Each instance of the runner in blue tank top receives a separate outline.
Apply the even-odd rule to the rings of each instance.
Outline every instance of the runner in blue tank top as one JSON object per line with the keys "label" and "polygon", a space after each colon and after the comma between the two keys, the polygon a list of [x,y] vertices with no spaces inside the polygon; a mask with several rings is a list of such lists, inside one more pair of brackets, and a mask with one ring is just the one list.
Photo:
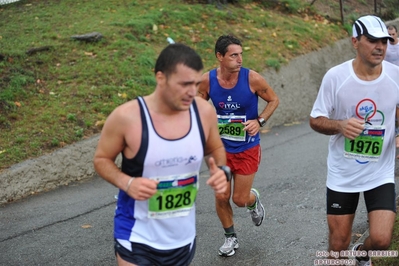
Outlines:
{"label": "runner in blue tank top", "polygon": [[[251,187],[261,159],[260,140],[259,129],[264,126],[279,104],[279,99],[273,90],[260,74],[252,70],[242,67],[242,46],[240,40],[230,35],[222,35],[217,41],[215,47],[215,54],[220,66],[204,74],[202,82],[199,88],[198,95],[207,100],[211,99],[217,113],[219,133],[227,152],[227,164],[232,170],[234,181],[234,188],[229,184],[226,193],[216,195],[216,210],[225,232],[225,241],[218,251],[219,256],[233,256],[239,245],[234,228],[233,213],[230,203],[230,197],[238,207],[246,207],[250,213],[253,223],[257,226],[261,225],[264,217],[264,208],[259,199],[259,192]],[[265,109],[258,115],[258,97],[267,102]]]}

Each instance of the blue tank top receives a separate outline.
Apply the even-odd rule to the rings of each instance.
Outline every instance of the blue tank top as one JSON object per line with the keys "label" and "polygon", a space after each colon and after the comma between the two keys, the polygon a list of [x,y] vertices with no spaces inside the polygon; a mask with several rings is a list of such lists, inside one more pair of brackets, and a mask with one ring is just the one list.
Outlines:
{"label": "blue tank top", "polygon": [[[209,75],[210,85],[209,95],[220,119],[220,116],[238,116],[240,117],[245,116],[247,120],[258,119],[258,96],[250,90],[249,81],[249,69],[241,67],[237,83],[232,89],[226,89],[221,87],[217,79],[217,73],[216,69],[211,70]],[[246,134],[245,141],[239,141],[230,139],[222,138],[226,151],[232,153],[237,153],[242,152],[259,144],[260,142],[260,138],[259,133],[252,137]]]}

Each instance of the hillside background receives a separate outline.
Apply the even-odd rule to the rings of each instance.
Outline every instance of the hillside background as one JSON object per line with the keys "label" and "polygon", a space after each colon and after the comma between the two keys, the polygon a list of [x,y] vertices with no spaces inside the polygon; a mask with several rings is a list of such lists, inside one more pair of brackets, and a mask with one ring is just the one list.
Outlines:
{"label": "hillside background", "polygon": [[[172,37],[175,41],[187,43],[195,48],[203,58],[206,70],[218,66],[213,54],[214,41],[220,34],[233,33],[243,40],[245,65],[259,72],[278,71],[270,78],[281,75],[281,68],[288,65],[293,59],[321,49],[349,36],[353,20],[362,15],[374,12],[375,0],[343,1],[344,25],[340,19],[339,1],[312,0],[230,1],[225,0],[183,1],[84,0],[80,1],[66,0],[22,0],[11,4],[0,5],[0,75],[0,172],[18,163],[48,154],[56,150],[89,138],[99,133],[107,116],[116,106],[136,97],[150,93],[155,85],[152,70],[157,54],[167,44],[166,37]],[[76,41],[70,37],[98,31],[103,37],[97,41]],[[384,16],[394,13],[386,6],[393,0],[378,1],[378,11]],[[290,120],[281,122],[294,122],[297,118],[293,115]],[[316,71],[321,72],[326,70],[319,66]],[[268,124],[273,126],[279,123]]]}

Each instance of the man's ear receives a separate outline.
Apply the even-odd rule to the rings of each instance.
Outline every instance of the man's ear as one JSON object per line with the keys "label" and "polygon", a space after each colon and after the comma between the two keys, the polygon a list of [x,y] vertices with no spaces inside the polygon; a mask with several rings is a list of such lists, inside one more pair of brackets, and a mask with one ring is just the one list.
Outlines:
{"label": "man's ear", "polygon": [[158,71],[155,76],[155,77],[157,84],[164,84],[166,81],[166,77],[164,73],[160,71]]}
{"label": "man's ear", "polygon": [[217,57],[218,61],[222,61],[223,57],[223,55],[219,52],[216,53],[216,59]]}
{"label": "man's ear", "polygon": [[355,37],[352,37],[351,40],[352,44],[355,49],[357,49],[358,44],[359,40]]}

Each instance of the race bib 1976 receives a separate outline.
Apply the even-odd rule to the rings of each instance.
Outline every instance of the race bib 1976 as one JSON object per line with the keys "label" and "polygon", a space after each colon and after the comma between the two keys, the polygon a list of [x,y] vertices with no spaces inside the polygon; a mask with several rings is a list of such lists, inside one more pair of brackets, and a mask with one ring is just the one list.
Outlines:
{"label": "race bib 1976", "polygon": [[378,161],[382,151],[383,144],[385,132],[385,126],[368,126],[358,137],[353,140],[346,138],[345,137],[344,156],[350,158],[361,160],[374,161]]}

